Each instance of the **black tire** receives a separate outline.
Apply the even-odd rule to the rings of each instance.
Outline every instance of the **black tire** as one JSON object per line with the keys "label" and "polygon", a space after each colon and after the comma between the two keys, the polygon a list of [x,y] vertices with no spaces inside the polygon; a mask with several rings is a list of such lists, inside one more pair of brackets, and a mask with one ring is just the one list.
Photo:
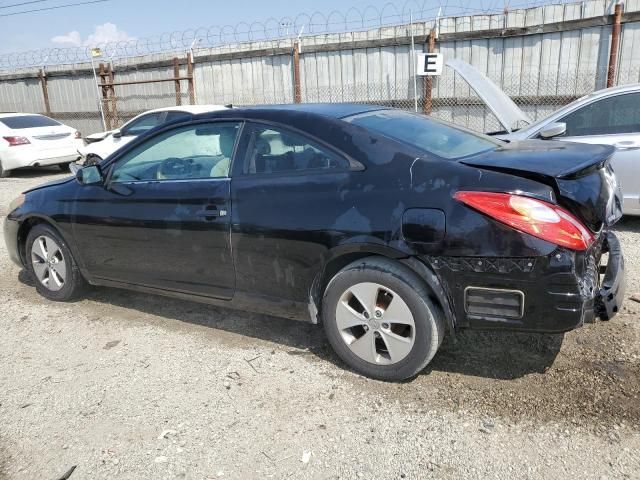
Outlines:
{"label": "black tire", "polygon": [[57,165],[60,171],[65,172],[69,172],[70,170],[70,163],[62,163]]}
{"label": "black tire", "polygon": [[0,178],[6,178],[10,176],[11,172],[4,169],[2,165],[2,163],[0,160]]}
{"label": "black tire", "polygon": [[[444,323],[444,315],[441,310],[429,297],[429,291],[423,280],[406,266],[383,257],[369,257],[352,263],[337,273],[329,283],[324,294],[322,306],[322,317],[325,331],[329,341],[338,356],[352,369],[368,377],[386,381],[400,381],[413,377],[425,368],[435,355],[442,342],[445,330]],[[415,327],[413,333],[414,342],[408,354],[400,360],[394,363],[383,365],[369,362],[354,353],[343,338],[336,320],[338,303],[351,288],[367,282],[383,286],[399,296],[411,313]],[[365,332],[374,328],[374,335],[382,336],[376,328],[367,326]]]}
{"label": "black tire", "polygon": [[[63,302],[70,301],[76,299],[82,295],[86,289],[87,284],[81,273],[75,260],[65,241],[54,228],[46,224],[37,224],[30,230],[26,240],[26,261],[28,270],[34,281],[38,293],[49,300]],[[61,253],[61,259],[59,256],[59,264],[64,262],[65,270],[65,275],[63,285],[57,290],[53,290],[47,287],[35,272],[35,263],[32,259],[34,244],[40,237],[45,237],[53,240]]]}

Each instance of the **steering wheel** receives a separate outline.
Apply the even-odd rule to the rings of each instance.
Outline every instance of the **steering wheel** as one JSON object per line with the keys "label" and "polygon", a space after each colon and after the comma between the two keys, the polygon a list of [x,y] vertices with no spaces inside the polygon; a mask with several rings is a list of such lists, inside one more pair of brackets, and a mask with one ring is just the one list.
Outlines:
{"label": "steering wheel", "polygon": [[193,160],[189,158],[185,159],[175,157],[171,157],[163,161],[158,167],[156,174],[156,179],[161,180],[166,179],[187,178],[192,177],[194,166]]}

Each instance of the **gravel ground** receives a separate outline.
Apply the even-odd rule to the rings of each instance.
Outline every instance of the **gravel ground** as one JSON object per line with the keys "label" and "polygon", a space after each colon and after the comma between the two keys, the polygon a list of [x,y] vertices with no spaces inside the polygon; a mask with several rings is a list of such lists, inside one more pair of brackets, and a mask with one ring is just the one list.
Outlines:
{"label": "gravel ground", "polygon": [[[76,465],[70,479],[118,479],[391,478],[640,478],[640,304],[629,300],[614,321],[595,323],[561,337],[464,332],[455,343],[448,339],[426,372],[408,383],[390,384],[365,379],[345,369],[326,344],[321,328],[306,324],[113,289],[94,289],[84,300],[69,304],[50,304],[37,295],[28,276],[8,261],[3,241],[0,245],[0,300],[4,313],[0,319],[0,479],[57,479]],[[640,292],[640,220],[628,219],[618,226],[628,265],[628,293]],[[29,172],[0,181],[0,215],[5,215],[9,200],[29,185],[60,177],[54,170]]]}

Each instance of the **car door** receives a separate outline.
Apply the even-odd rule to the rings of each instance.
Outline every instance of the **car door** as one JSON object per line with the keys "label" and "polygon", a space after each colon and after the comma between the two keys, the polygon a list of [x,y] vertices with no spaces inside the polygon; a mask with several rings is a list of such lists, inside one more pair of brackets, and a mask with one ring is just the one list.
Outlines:
{"label": "car door", "polygon": [[243,130],[242,147],[242,164],[239,156],[235,164],[232,185],[233,218],[232,223],[232,240],[237,277],[237,293],[249,292],[262,298],[273,298],[291,314],[297,305],[306,311],[310,286],[324,258],[331,240],[327,232],[340,219],[349,222],[342,190],[350,188],[350,166],[348,160],[329,146],[284,127],[248,122]]}
{"label": "car door", "polygon": [[575,142],[612,145],[617,149],[612,160],[612,165],[620,183],[624,199],[623,209],[625,214],[640,214],[640,93],[622,93],[596,100],[573,111],[555,121],[565,123],[567,128],[565,135],[553,139]]}
{"label": "car door", "polygon": [[122,153],[108,166],[104,185],[80,187],[73,208],[73,231],[83,264],[95,278],[225,299],[233,297],[235,280],[230,241],[230,187],[229,168],[241,122],[208,122],[176,127],[161,132]]}

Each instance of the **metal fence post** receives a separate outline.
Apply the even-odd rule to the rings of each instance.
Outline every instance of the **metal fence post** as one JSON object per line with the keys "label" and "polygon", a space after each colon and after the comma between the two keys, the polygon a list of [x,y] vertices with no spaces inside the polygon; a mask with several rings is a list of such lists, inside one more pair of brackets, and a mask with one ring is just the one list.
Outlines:
{"label": "metal fence post", "polygon": [[113,67],[111,63],[108,66],[108,78],[109,84],[108,93],[110,97],[110,102],[112,121],[112,127],[119,127],[119,122],[117,106],[117,99],[115,91],[114,82],[114,76]]}
{"label": "metal fence post", "polygon": [[193,57],[191,52],[187,54],[187,67],[188,87],[188,91],[189,101],[191,105],[196,105],[195,98],[194,76],[193,74]]}
{"label": "metal fence post", "polygon": [[[433,103],[432,98],[433,80],[433,76],[425,76],[424,79],[423,112],[428,115],[432,114],[432,109]],[[436,30],[432,29],[428,36],[427,49],[427,53],[434,53],[435,49],[435,31]]]}
{"label": "metal fence post", "polygon": [[180,69],[179,60],[176,56],[173,59],[174,74],[175,86],[176,106],[180,106],[182,103],[181,95],[180,76]]}
{"label": "metal fence post", "polygon": [[299,43],[295,41],[293,51],[293,63],[294,95],[294,99],[295,103],[301,103],[302,100],[301,95],[300,63],[300,54]]}
{"label": "metal fence post", "polygon": [[40,80],[44,102],[45,112],[49,116],[51,113],[50,103],[48,91],[48,84],[46,74],[43,69],[39,69],[38,76]]}
{"label": "metal fence post", "polygon": [[108,94],[107,79],[106,81],[107,74],[104,67],[104,63],[99,63],[99,74],[102,93],[102,111],[104,118],[106,130],[112,130],[111,113],[109,110],[108,98]]}
{"label": "metal fence post", "polygon": [[616,3],[614,11],[614,22],[612,26],[612,31],[610,51],[608,67],[607,84],[607,88],[614,86],[616,78],[616,73],[618,53],[621,28],[622,6],[620,3]]}

